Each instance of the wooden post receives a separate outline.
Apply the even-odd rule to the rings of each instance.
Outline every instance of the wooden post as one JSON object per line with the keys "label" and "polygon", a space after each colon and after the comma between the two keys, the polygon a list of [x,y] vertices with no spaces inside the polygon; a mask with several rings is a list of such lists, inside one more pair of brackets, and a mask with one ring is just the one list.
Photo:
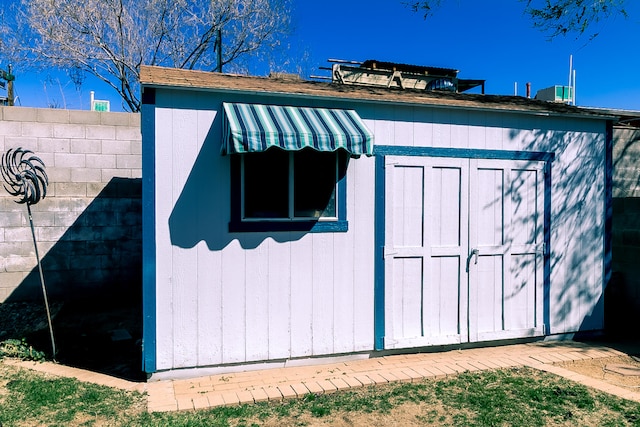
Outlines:
{"label": "wooden post", "polygon": [[[14,106],[14,79],[10,78],[9,80],[8,78],[7,89],[7,98],[8,106]],[[10,63],[8,66],[8,75],[12,77],[12,67]]]}

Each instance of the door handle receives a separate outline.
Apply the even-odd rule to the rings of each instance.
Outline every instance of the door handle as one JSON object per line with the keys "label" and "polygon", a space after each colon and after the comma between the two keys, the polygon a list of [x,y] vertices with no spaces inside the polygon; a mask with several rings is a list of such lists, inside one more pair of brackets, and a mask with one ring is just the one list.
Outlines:
{"label": "door handle", "polygon": [[474,264],[477,264],[477,259],[479,252],[479,250],[477,249],[472,249],[472,250],[468,256],[467,260],[466,261],[466,272],[469,273],[470,263],[471,259],[474,258]]}

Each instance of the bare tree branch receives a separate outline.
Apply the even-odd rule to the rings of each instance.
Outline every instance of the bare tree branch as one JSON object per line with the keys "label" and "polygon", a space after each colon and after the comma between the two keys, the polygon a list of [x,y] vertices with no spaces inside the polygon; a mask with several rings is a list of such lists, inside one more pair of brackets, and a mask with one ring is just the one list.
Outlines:
{"label": "bare tree branch", "polygon": [[[571,33],[581,35],[600,21],[607,19],[613,16],[620,15],[627,17],[627,13],[624,7],[626,0],[518,0],[525,4],[525,12],[531,17],[534,26],[549,34],[550,39],[560,35],[564,36]],[[423,14],[425,19],[433,15],[441,5],[443,0],[422,0],[420,1],[402,1],[403,4],[414,12]],[[590,38],[596,37],[598,33],[592,32]]]}
{"label": "bare tree branch", "polygon": [[218,64],[213,47],[218,29],[222,30],[224,42],[221,63],[228,64],[241,57],[277,46],[280,38],[289,30],[290,0],[12,0],[14,4],[0,16],[0,47],[5,57],[10,57],[26,69],[40,68],[79,69],[104,81],[120,95],[127,110],[140,111],[139,70],[141,64],[195,69],[214,70]]}

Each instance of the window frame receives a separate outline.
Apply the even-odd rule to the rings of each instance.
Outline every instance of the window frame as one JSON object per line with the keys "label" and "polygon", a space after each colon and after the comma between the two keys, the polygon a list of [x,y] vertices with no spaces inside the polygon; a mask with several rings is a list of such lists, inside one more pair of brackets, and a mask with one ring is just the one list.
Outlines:
{"label": "window frame", "polygon": [[[336,155],[336,190],[335,200],[337,217],[322,217],[316,218],[291,216],[287,218],[244,218],[244,154],[230,154],[230,162],[231,218],[229,224],[229,232],[265,232],[288,231],[323,232],[348,232],[348,223],[346,215],[347,192],[346,173],[348,162],[348,153],[337,150]],[[293,158],[294,151],[290,151],[288,176],[289,194],[289,214],[291,215],[294,208],[292,204],[293,198],[294,173]],[[339,169],[343,167],[343,172]]]}

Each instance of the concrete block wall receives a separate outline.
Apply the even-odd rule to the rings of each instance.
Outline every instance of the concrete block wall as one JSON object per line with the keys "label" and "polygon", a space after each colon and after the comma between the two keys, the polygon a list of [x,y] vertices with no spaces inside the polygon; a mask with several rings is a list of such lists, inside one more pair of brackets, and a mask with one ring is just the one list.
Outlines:
{"label": "concrete block wall", "polygon": [[617,334],[639,336],[640,332],[637,327],[637,315],[640,311],[640,152],[640,127],[614,127],[613,170],[612,270],[613,276],[608,288],[606,298],[610,307],[608,331]]}
{"label": "concrete block wall", "polygon": [[[141,139],[139,114],[72,110],[13,107],[0,107],[0,152],[5,153],[8,149],[21,147],[32,151],[45,162],[49,182],[46,198],[32,208],[38,248],[43,262],[48,293],[54,298],[80,297],[98,292],[107,292],[116,295],[126,293],[139,293],[141,284]],[[25,205],[18,204],[4,189],[0,188],[0,301],[42,298],[33,242]]]}

